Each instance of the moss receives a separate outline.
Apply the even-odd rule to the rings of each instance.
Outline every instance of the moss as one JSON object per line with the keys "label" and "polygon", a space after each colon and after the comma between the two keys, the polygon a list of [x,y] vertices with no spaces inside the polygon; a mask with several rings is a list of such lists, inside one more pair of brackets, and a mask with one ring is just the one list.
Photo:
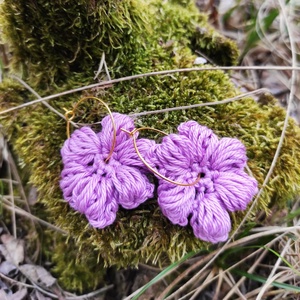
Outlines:
{"label": "moss", "polygon": [[[10,44],[10,48],[13,53],[13,63],[14,69],[19,70],[34,83],[57,84],[63,82],[70,74],[75,72],[80,73],[85,72],[91,76],[96,69],[103,52],[107,55],[109,64],[118,68],[117,73],[126,74],[130,68],[134,72],[138,72],[143,65],[143,52],[145,52],[143,42],[139,37],[140,33],[147,31],[144,11],[145,7],[142,3],[133,0],[119,1],[78,1],[74,2],[68,1],[16,1],[5,0],[1,7],[2,24],[5,40]],[[135,61],[135,53],[139,53],[139,59]],[[45,70],[47,70],[47,75],[45,78]],[[126,59],[127,65],[123,63]]]}
{"label": "moss", "polygon": [[166,1],[168,2],[155,1],[155,6],[156,12],[154,16],[154,22],[152,26],[155,32],[159,34],[157,38],[161,41],[161,46],[171,50],[174,56],[183,48],[187,48],[197,55],[201,55],[203,54],[213,62],[219,65],[233,65],[237,63],[239,53],[236,44],[232,41],[223,37],[214,29],[207,25],[207,16],[199,13],[195,6],[193,1]]}
{"label": "moss", "polygon": [[79,253],[73,240],[66,240],[59,237],[51,255],[51,258],[55,264],[54,268],[52,269],[53,273],[57,276],[61,287],[81,293],[99,288],[105,281],[104,277],[106,273],[106,270],[101,263],[97,262],[97,257],[95,256],[91,247],[81,248]]}
{"label": "moss", "polygon": [[[25,88],[16,83],[11,80],[6,80],[0,84],[0,112],[8,108],[22,104],[26,99],[30,100],[29,95]],[[21,129],[22,120],[18,112],[14,112],[9,114],[0,116],[0,122],[5,124],[5,133],[10,140],[17,137]]]}
{"label": "moss", "polygon": [[[65,82],[69,76],[73,76],[77,73],[92,77],[97,69],[103,52],[104,53],[113,76],[124,76],[161,68],[160,64],[154,59],[159,55],[164,61],[163,65],[167,68],[165,56],[174,57],[177,51],[181,52],[183,47],[191,46],[192,48],[201,50],[214,59],[212,55],[216,54],[215,61],[235,64],[238,55],[236,46],[211,30],[206,22],[206,17],[198,13],[195,6],[191,3],[185,7],[180,4],[157,1],[137,1],[133,0],[119,1],[89,1],[83,0],[72,3],[68,1],[53,2],[44,0],[34,1],[21,1],[5,0],[0,7],[0,21],[5,41],[10,44],[10,49],[13,53],[12,67],[16,71],[21,72],[34,86],[38,85],[42,89],[48,89],[50,85],[59,85]],[[199,36],[199,28],[203,28],[208,33],[203,36]],[[168,47],[164,46],[170,39],[175,44]],[[174,64],[172,59],[169,66]]]}
{"label": "moss", "polygon": [[[31,123],[20,132],[15,144],[18,151],[24,157],[25,163],[32,166],[33,173],[31,179],[39,188],[41,201],[46,205],[59,226],[68,231],[81,247],[91,247],[106,266],[116,265],[120,267],[136,265],[140,262],[158,263],[162,265],[180,258],[188,251],[208,247],[208,244],[194,238],[190,227],[182,228],[171,224],[163,217],[154,200],[148,202],[133,211],[120,210],[116,222],[111,226],[103,230],[96,230],[89,227],[84,217],[70,209],[63,200],[58,185],[61,163],[59,150],[66,137],[64,122],[39,105],[30,115]],[[283,109],[271,103],[267,105],[259,105],[250,98],[229,104],[148,116],[138,119],[136,123],[145,126],[151,126],[168,132],[175,131],[180,122],[193,119],[213,129],[220,137],[225,136],[238,137],[247,146],[250,169],[261,185],[269,168],[277,146],[285,113]],[[184,105],[212,101],[235,95],[236,91],[225,74],[218,71],[206,71],[199,74],[195,72],[187,74],[161,78],[157,77],[137,80],[129,83],[123,83],[103,92],[103,96],[113,110],[126,113]],[[296,146],[300,132],[291,119],[281,156],[278,161],[278,166],[275,170],[265,193],[258,203],[256,210],[265,210],[272,203],[283,206],[287,200],[299,190],[298,181],[300,174],[299,162],[300,154]],[[77,100],[77,96],[71,96],[51,103],[59,110]],[[237,226],[245,213],[239,213],[235,219],[233,227]],[[85,122],[99,121],[95,116],[86,118]],[[22,111],[23,116],[29,114]]]}
{"label": "moss", "polygon": [[[69,1],[50,2],[44,0],[16,2],[5,0],[1,7],[1,24],[13,53],[15,68],[23,69],[25,78],[39,94],[53,93],[90,83],[102,52],[106,53],[113,76],[120,76],[147,71],[192,66],[195,48],[202,50],[218,63],[235,63],[237,56],[236,46],[210,28],[206,22],[206,17],[198,13],[190,1],[147,1],[148,11],[139,1],[80,1],[76,4]],[[195,238],[190,227],[173,226],[161,213],[154,198],[135,209],[128,211],[120,209],[114,224],[103,230],[97,230],[90,227],[84,217],[71,209],[63,199],[59,186],[61,166],[60,149],[66,137],[65,122],[40,104],[16,112],[1,119],[18,154],[26,167],[31,170],[31,182],[38,187],[40,202],[45,205],[51,221],[67,231],[78,247],[66,257],[66,245],[60,243],[54,256],[61,279],[70,289],[77,285],[83,289],[97,285],[102,281],[92,281],[90,286],[82,284],[96,269],[91,268],[91,273],[74,278],[74,272],[82,272],[76,268],[77,262],[88,267],[98,261],[100,266],[115,266],[120,267],[135,266],[140,262],[164,265],[179,259],[187,252],[198,249],[208,249],[210,245]],[[175,132],[178,125],[186,120],[193,119],[211,128],[221,137],[238,137],[246,145],[249,158],[249,167],[261,185],[270,167],[278,142],[285,114],[284,110],[271,101],[261,105],[250,99],[244,99],[233,103],[146,116],[136,120],[136,125],[151,126],[169,132]],[[227,75],[220,71],[203,71],[145,78],[117,84],[109,88],[90,91],[89,94],[100,96],[108,103],[112,110],[124,113],[138,112],[177,106],[215,101],[234,96],[238,93]],[[267,210],[274,204],[282,206],[299,191],[300,169],[300,129],[290,120],[282,151],[271,179],[254,211]],[[0,105],[2,110],[19,104],[29,99],[28,94],[21,86],[6,79],[0,86]],[[104,113],[92,102],[80,113],[85,123],[99,121]],[[64,107],[69,108],[85,93],[61,97],[50,102],[61,113]],[[234,229],[246,212],[242,212],[232,215]],[[68,268],[64,270],[63,265],[66,260]],[[61,31],[66,27],[66,34]]]}

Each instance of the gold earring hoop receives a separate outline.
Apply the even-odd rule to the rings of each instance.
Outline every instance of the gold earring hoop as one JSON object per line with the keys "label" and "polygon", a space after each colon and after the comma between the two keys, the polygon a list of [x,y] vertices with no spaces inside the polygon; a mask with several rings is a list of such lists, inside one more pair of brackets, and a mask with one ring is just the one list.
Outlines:
{"label": "gold earring hoop", "polygon": [[133,141],[134,148],[137,154],[140,159],[149,170],[162,179],[170,183],[180,186],[187,186],[185,187],[197,185],[196,184],[201,180],[201,175],[199,175],[195,181],[191,183],[183,183],[175,181],[172,180],[168,178],[161,174],[152,167],[150,165],[142,156],[138,149],[136,140],[135,136],[135,132],[136,133],[143,130],[151,130],[162,134],[167,135],[166,133],[157,129],[149,127],[142,127],[140,128],[135,128],[134,130],[130,131],[127,130],[123,128],[121,128],[121,130],[127,133],[132,137]]}
{"label": "gold earring hoop", "polygon": [[102,100],[96,97],[92,96],[87,96],[82,98],[81,98],[75,105],[72,110],[67,111],[66,110],[65,115],[67,122],[67,130],[66,128],[67,133],[67,137],[70,138],[70,122],[74,119],[75,115],[75,112],[78,106],[83,102],[89,99],[93,99],[98,101],[99,102],[105,107],[108,112],[112,122],[113,132],[113,139],[111,149],[109,153],[107,158],[105,159],[105,163],[106,162],[110,159],[113,154],[116,142],[116,127],[115,123],[114,118],[110,109],[108,105]]}

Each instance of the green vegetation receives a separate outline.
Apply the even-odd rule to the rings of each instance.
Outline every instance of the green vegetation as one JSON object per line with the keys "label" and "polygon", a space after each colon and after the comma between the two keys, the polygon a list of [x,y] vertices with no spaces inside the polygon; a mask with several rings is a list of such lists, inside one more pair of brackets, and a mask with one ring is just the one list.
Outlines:
{"label": "green vegetation", "polygon": [[[14,72],[20,72],[25,80],[42,96],[91,83],[103,52],[105,52],[109,68],[113,78],[151,71],[194,66],[195,50],[199,50],[218,64],[230,65],[236,63],[238,54],[237,49],[233,42],[221,36],[207,25],[206,17],[198,12],[190,1],[142,1],[52,1],[41,0],[33,1],[19,1],[5,0],[0,7],[0,20],[1,28],[13,54],[11,67]],[[195,238],[190,227],[175,226],[162,216],[155,199],[151,199],[136,209],[129,211],[120,209],[115,224],[103,230],[97,230],[90,227],[84,217],[73,211],[63,199],[59,186],[61,167],[60,149],[66,137],[65,121],[40,104],[1,116],[1,122],[5,127],[9,138],[24,170],[30,173],[30,182],[39,189],[39,200],[45,207],[50,219],[58,226],[67,231],[77,246],[75,252],[73,243],[61,244],[53,255],[61,281],[70,289],[76,287],[81,290],[94,287],[102,281],[101,277],[93,278],[92,273],[98,268],[113,266],[121,267],[136,266],[140,262],[163,265],[179,260],[188,252],[209,248],[209,244]],[[270,167],[278,143],[285,113],[271,96],[262,105],[251,99],[244,99],[234,103],[148,116],[136,119],[136,125],[150,126],[169,132],[175,132],[179,123],[192,119],[211,128],[221,137],[229,136],[240,138],[247,147],[250,169],[261,185]],[[117,84],[109,88],[90,91],[89,95],[101,97],[115,111],[127,113],[215,101],[234,96],[239,93],[226,74],[220,71],[203,71],[160,77],[151,77]],[[300,172],[300,129],[290,120],[282,151],[271,179],[253,212],[266,211],[273,204],[284,206],[287,200],[299,192]],[[18,84],[7,78],[0,84],[0,109],[4,110],[30,100],[34,97]],[[91,102],[89,108],[77,113],[83,117],[80,121],[92,123],[100,120],[105,113],[96,104]],[[61,112],[72,107],[85,93],[62,97],[49,103]],[[246,212],[240,212],[232,216],[233,228],[238,226]],[[83,276],[77,274],[78,266],[82,266]],[[66,259],[68,263],[64,269]]]}

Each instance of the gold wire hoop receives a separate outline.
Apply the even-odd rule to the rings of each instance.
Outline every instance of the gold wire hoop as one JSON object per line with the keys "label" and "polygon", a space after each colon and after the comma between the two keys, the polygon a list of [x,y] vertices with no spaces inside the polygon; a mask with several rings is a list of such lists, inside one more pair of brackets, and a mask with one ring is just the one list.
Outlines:
{"label": "gold wire hoop", "polygon": [[168,182],[179,186],[186,186],[186,187],[195,185],[196,184],[201,180],[201,175],[199,175],[195,181],[191,183],[183,183],[175,181],[172,180],[168,178],[161,174],[153,168],[150,165],[142,156],[138,149],[136,140],[135,136],[135,132],[136,133],[143,130],[151,130],[162,134],[167,135],[166,133],[157,129],[149,127],[143,127],[139,128],[135,128],[134,130],[130,131],[127,130],[123,128],[121,128],[121,130],[127,133],[131,136],[133,140],[134,148],[137,154],[140,159],[148,169],[154,173],[154,174]]}
{"label": "gold wire hoop", "polygon": [[116,142],[116,127],[115,123],[114,118],[110,109],[108,105],[102,100],[96,97],[92,96],[87,96],[82,98],[75,104],[75,105],[72,110],[67,111],[66,110],[65,115],[67,122],[67,137],[70,138],[70,123],[73,119],[75,116],[75,112],[77,108],[82,102],[87,100],[89,99],[93,99],[98,101],[105,107],[108,112],[112,122],[113,130],[113,137],[112,146],[108,156],[105,160],[106,163],[109,160],[113,154]]}

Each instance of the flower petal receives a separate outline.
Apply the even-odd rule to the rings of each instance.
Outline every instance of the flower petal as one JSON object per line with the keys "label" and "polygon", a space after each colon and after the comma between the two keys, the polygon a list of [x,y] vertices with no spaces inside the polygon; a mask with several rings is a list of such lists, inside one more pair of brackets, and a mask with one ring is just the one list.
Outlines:
{"label": "flower petal", "polygon": [[216,195],[219,200],[224,206],[227,210],[232,211],[241,210],[245,210],[248,204],[252,199],[258,190],[257,185],[257,181],[252,177],[247,174],[243,171],[233,172],[226,173],[221,171],[219,175],[214,181],[214,186]]}
{"label": "flower petal", "polygon": [[[137,154],[137,153],[134,147],[133,140],[131,139],[126,141],[125,141],[121,144],[122,148],[118,149],[113,157],[117,160],[123,165],[131,166],[132,167],[137,167],[146,170],[148,170],[144,163],[142,161]],[[147,139],[137,139],[136,142],[138,150],[143,158],[147,161],[147,154],[149,150],[150,149],[155,146],[155,141]]]}
{"label": "flower petal", "polygon": [[115,176],[112,177],[112,182],[117,193],[117,202],[123,207],[127,209],[131,209],[135,208],[142,203],[148,199],[153,197],[154,185],[150,183],[147,177],[141,173],[138,169],[127,166],[122,166],[117,168],[115,172]]}
{"label": "flower petal", "polygon": [[175,176],[181,176],[183,172],[191,166],[193,162],[194,156],[191,150],[193,149],[193,145],[189,139],[184,136],[173,134],[167,135],[169,136],[164,137],[162,143],[158,145],[155,150],[156,158],[159,164],[159,169],[165,169],[167,173],[171,173]]}
{"label": "flower petal", "polygon": [[228,234],[231,228],[231,223],[230,218],[228,213],[225,209],[216,198],[214,194],[208,194],[204,195],[198,194],[197,196],[198,208],[194,209],[192,217],[190,223],[193,229],[195,236],[205,241],[216,243],[226,241],[228,238]]}
{"label": "flower petal", "polygon": [[[85,214],[89,222],[93,227],[102,229],[110,225],[114,222],[116,217],[116,213],[118,209],[118,205],[115,196],[115,192],[110,180],[105,179],[107,178],[102,178],[101,184],[95,184],[93,189],[88,194],[94,198],[90,198],[85,209]],[[80,202],[85,200],[84,194],[80,196]],[[89,190],[88,189],[84,189],[83,193]],[[97,182],[97,178],[95,178],[95,183]]]}
{"label": "flower petal", "polygon": [[71,161],[77,161],[80,163],[83,158],[86,160],[90,160],[95,154],[99,154],[101,147],[99,138],[96,134],[91,128],[87,127],[82,127],[82,128],[75,130],[72,134],[70,138],[66,140],[61,150],[61,154],[64,163]]}
{"label": "flower petal", "polygon": [[[160,184],[158,188],[158,203],[163,213],[173,224],[177,224],[185,227],[188,223],[188,218],[192,211],[194,203],[196,191],[194,186],[189,187],[172,184],[167,182],[163,180],[160,180]],[[175,178],[181,182],[188,182],[181,178]]]}
{"label": "flower petal", "polygon": [[234,169],[243,169],[245,166],[247,161],[246,150],[245,146],[238,139],[230,138],[222,138],[219,142],[217,146],[214,151],[209,158],[210,164],[211,169],[225,172],[227,171],[231,171]]}
{"label": "flower petal", "polygon": [[149,181],[145,174],[144,166],[134,150],[132,138],[129,134],[120,129],[123,128],[130,131],[134,128],[132,119],[127,116],[118,114],[114,114],[114,120],[117,131],[116,143],[112,157],[106,162],[105,160],[111,149],[113,138],[112,120],[108,116],[102,121],[103,131],[97,134],[88,127],[84,127],[75,131],[65,143],[61,151],[64,167],[61,176],[60,186],[61,186],[65,200],[68,201],[71,207],[80,212],[85,214],[91,225],[97,228],[103,228],[109,225],[115,220],[119,202],[126,208],[134,208],[149,198],[153,196],[154,187]]}
{"label": "flower petal", "polygon": [[213,132],[213,131],[205,126],[202,126],[195,121],[190,121],[180,124],[178,128],[179,135],[185,136],[191,141],[193,149],[192,151],[194,154],[194,161],[198,162],[202,168],[203,167],[206,166],[209,158],[214,151],[217,146],[219,141],[217,136]]}
{"label": "flower petal", "polygon": [[[116,139],[115,148],[117,152],[121,144],[125,141],[131,139],[130,135],[122,130],[122,128],[126,130],[131,131],[135,128],[134,126],[134,122],[129,116],[117,113],[112,113],[116,130]],[[101,122],[102,128],[101,132],[97,134],[101,141],[102,153],[107,154],[111,151],[114,138],[114,133],[112,121],[110,116],[106,116]]]}

